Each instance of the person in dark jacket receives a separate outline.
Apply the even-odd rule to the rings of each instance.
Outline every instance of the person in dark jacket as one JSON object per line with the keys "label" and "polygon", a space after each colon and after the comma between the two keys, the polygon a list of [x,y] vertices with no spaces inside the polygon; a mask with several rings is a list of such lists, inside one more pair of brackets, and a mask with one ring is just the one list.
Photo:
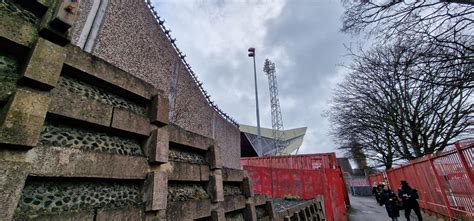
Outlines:
{"label": "person in dark jacket", "polygon": [[383,204],[381,200],[381,195],[383,191],[385,185],[386,184],[382,182],[378,184],[376,192],[377,192],[376,198],[378,203],[379,203],[380,206],[383,206]]}
{"label": "person in dark jacket", "polygon": [[402,200],[405,212],[405,216],[407,221],[410,221],[410,216],[411,210],[413,210],[417,216],[419,221],[422,221],[422,215],[421,217],[420,207],[417,201],[419,197],[418,193],[416,189],[412,189],[408,184],[407,181],[401,181],[401,186],[399,190],[398,191],[399,198],[403,199]]}
{"label": "person in dark jacket", "polygon": [[378,204],[379,203],[380,205],[380,194],[378,190],[378,184],[379,183],[375,182],[372,189],[372,193],[375,198]]}
{"label": "person in dark jacket", "polygon": [[398,199],[395,193],[390,189],[389,189],[388,185],[385,185],[383,190],[381,194],[381,201],[383,205],[385,205],[386,210],[388,215],[392,220],[393,221],[397,221],[400,216],[398,204]]}

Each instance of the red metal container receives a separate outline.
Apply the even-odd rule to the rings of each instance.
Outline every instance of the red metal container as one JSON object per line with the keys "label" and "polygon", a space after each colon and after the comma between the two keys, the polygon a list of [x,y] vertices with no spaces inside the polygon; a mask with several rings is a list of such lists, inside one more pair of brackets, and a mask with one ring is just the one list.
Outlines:
{"label": "red metal container", "polygon": [[328,169],[337,169],[337,164],[336,157],[335,153],[321,153],[317,154],[290,155],[279,156],[259,157],[247,157],[241,158],[241,165],[244,166],[269,167],[275,168],[290,169],[303,169],[307,170]]}

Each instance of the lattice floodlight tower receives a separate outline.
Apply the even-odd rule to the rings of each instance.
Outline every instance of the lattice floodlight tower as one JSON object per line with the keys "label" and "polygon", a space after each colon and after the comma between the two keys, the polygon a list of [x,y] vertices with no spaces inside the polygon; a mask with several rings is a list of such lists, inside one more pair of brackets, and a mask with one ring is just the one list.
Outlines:
{"label": "lattice floodlight tower", "polygon": [[279,155],[284,150],[287,145],[284,139],[285,136],[280,106],[278,93],[276,73],[275,68],[275,64],[268,59],[266,59],[264,65],[263,71],[265,72],[268,77],[269,83],[270,97],[271,107],[272,127],[273,143],[273,147],[264,153],[264,155]]}

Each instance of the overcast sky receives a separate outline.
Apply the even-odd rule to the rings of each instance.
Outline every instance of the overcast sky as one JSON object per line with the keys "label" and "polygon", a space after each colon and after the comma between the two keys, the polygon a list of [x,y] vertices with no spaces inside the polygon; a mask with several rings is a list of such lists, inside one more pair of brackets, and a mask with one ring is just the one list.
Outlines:
{"label": "overcast sky", "polygon": [[271,116],[268,80],[262,70],[264,59],[268,58],[276,63],[276,68],[282,115],[285,129],[308,126],[308,130],[300,152],[309,153],[336,151],[336,147],[329,133],[329,122],[322,115],[328,107],[332,91],[343,78],[345,70],[338,65],[346,62],[344,44],[349,44],[351,37],[340,32],[343,8],[339,0],[202,0],[153,0],[157,11],[166,21],[165,26],[172,30],[171,35],[177,39],[177,45],[187,56],[187,60],[202,82],[204,86],[218,106],[242,124],[256,125],[253,65],[251,58],[247,57],[247,48],[256,47],[261,126],[271,128]]}

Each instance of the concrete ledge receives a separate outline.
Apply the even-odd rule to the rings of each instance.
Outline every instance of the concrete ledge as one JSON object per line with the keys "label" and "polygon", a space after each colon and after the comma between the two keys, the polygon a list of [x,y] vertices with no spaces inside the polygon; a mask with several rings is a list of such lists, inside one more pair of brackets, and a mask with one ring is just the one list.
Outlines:
{"label": "concrete ledge", "polygon": [[118,108],[113,108],[113,112],[111,126],[113,128],[145,136],[150,136],[150,124],[148,118],[134,113],[124,109]]}
{"label": "concrete ledge", "polygon": [[153,86],[130,74],[120,69],[97,57],[82,51],[78,46],[67,45],[68,53],[65,62],[66,65],[86,74],[94,77],[121,88],[135,95],[151,101],[152,95],[156,94],[155,90]]}
{"label": "concrete ledge", "polygon": [[[32,47],[38,36],[38,32],[37,27],[33,24],[28,22],[23,19],[18,15],[13,15],[10,13],[0,13],[0,21],[2,21],[2,25],[0,25],[0,34],[1,38],[4,38],[8,40],[16,43],[20,45],[28,47]],[[4,40],[0,41],[0,42],[4,42]]]}
{"label": "concrete ledge", "polygon": [[171,170],[168,175],[168,179],[172,181],[201,181],[201,166],[196,164],[183,163],[179,162],[169,162],[170,166],[171,166]]}
{"label": "concrete ledge", "polygon": [[104,104],[98,101],[86,98],[83,97],[70,92],[65,89],[59,87],[52,90],[52,99],[51,103],[49,107],[49,112],[55,114],[62,116],[68,117],[74,119],[83,121],[108,127],[111,125],[113,107],[109,105]]}
{"label": "concrete ledge", "polygon": [[47,216],[43,216],[37,217],[31,220],[38,221],[95,221],[94,216],[95,216],[94,212],[90,211],[88,212],[84,212],[64,214]]}
{"label": "concrete ledge", "polygon": [[54,88],[57,84],[66,55],[65,52],[65,48],[46,40],[42,38],[39,38],[32,51],[28,59],[25,69],[24,69],[22,78],[30,81],[34,84],[32,85],[40,88],[48,90]]}
{"label": "concrete ledge", "polygon": [[156,211],[166,209],[168,205],[167,202],[167,185],[168,181],[167,174],[164,172],[158,171],[154,171],[147,174],[147,178],[144,185],[144,192],[143,199],[145,203],[145,211]]}
{"label": "concrete ledge", "polygon": [[222,171],[223,182],[242,182],[245,176],[245,174],[244,170],[235,169],[227,168],[223,168]]}
{"label": "concrete ledge", "polygon": [[167,220],[193,220],[205,217],[211,216],[211,200],[189,200],[191,201],[179,202],[169,202],[167,208]]}
{"label": "concrete ledge", "polygon": [[224,202],[222,203],[225,213],[236,210],[243,209],[244,209],[246,204],[246,200],[244,196],[240,195],[238,196],[228,196],[224,197]]}
{"label": "concrete ledge", "polygon": [[199,149],[204,150],[208,150],[210,146],[214,145],[214,140],[210,138],[191,132],[181,128],[175,125],[169,125],[170,142],[176,144]]}
{"label": "concrete ledge", "polygon": [[44,147],[38,146],[32,150],[32,152],[27,154],[30,162],[43,162],[40,164],[36,164],[31,173],[31,175],[38,176],[61,177],[83,177],[100,178],[123,179],[145,179],[148,166],[146,158],[142,157],[103,153],[92,152],[69,148],[53,147]]}
{"label": "concrete ledge", "polygon": [[8,144],[18,146],[34,147],[37,143],[44,123],[50,100],[46,93],[25,88],[17,88],[14,95],[10,99],[0,116],[0,143]]}
{"label": "concrete ledge", "polygon": [[122,209],[112,210],[106,210],[102,209],[97,211],[97,214],[94,220],[97,221],[112,221],[110,220],[117,221],[140,221],[144,220],[144,213],[142,209],[140,208],[120,208]]}

